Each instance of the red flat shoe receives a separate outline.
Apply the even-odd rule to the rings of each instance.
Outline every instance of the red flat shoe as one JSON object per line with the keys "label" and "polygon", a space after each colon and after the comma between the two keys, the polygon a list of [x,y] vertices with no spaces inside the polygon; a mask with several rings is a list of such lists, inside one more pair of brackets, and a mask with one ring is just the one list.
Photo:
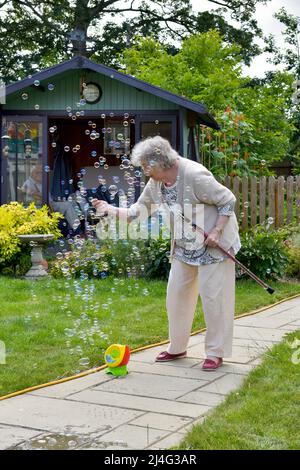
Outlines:
{"label": "red flat shoe", "polygon": [[202,366],[202,370],[207,371],[211,371],[215,370],[221,366],[222,366],[223,362],[223,359],[221,358],[217,358],[217,362],[211,359],[205,359]]}
{"label": "red flat shoe", "polygon": [[166,351],[163,351],[156,357],[155,362],[163,362],[172,361],[181,358],[185,357],[187,355],[186,351],[182,353],[176,354],[171,354]]}

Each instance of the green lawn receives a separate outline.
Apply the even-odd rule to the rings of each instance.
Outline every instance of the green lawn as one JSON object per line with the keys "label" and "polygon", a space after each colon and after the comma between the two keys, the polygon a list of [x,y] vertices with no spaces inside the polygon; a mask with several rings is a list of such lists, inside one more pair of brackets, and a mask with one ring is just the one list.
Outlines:
{"label": "green lawn", "polygon": [[[0,396],[11,392],[73,374],[103,364],[103,353],[108,345],[115,342],[128,344],[131,349],[168,339],[168,329],[165,302],[166,283],[162,281],[128,280],[117,280],[111,279],[87,281],[42,280],[34,283],[23,280],[0,277],[0,325],[0,340],[5,342],[7,352],[6,365],[0,364]],[[272,297],[251,280],[237,282],[236,314],[244,313],[293,295],[300,292],[300,284],[272,282],[276,292]],[[194,331],[204,326],[202,310],[199,302],[193,327]]]}
{"label": "green lawn", "polygon": [[[296,339],[300,340],[300,331],[289,335],[285,340],[266,353],[262,364],[250,373],[239,390],[231,393],[222,404],[215,408],[213,412],[209,414],[201,425],[195,425],[176,449],[229,450],[291,450],[300,449],[300,370],[299,353],[289,345]],[[292,362],[293,352],[296,356]]]}

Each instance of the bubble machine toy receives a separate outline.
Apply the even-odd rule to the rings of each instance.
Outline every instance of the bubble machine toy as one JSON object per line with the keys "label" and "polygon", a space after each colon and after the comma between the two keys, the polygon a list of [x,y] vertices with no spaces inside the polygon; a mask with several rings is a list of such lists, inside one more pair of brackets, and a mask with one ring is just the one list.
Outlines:
{"label": "bubble machine toy", "polygon": [[115,376],[124,376],[128,374],[127,365],[129,361],[130,355],[130,350],[127,345],[113,344],[106,349],[104,356],[105,362],[107,366],[106,374],[111,374]]}

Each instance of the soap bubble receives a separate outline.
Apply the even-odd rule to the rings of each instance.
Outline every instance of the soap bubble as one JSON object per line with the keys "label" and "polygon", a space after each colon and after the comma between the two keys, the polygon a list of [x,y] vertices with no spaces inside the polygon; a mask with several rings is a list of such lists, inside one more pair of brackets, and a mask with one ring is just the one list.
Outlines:
{"label": "soap bubble", "polygon": [[106,130],[106,131],[109,135],[112,131],[112,128],[108,127]]}
{"label": "soap bubble", "polygon": [[122,133],[118,133],[117,135],[117,139],[119,140],[123,140],[124,138],[123,134]]}
{"label": "soap bubble", "polygon": [[49,83],[48,85],[48,89],[49,91],[53,91],[55,87],[52,83]]}
{"label": "soap bubble", "polygon": [[159,124],[159,120],[155,120],[155,124],[158,125]]}
{"label": "soap bubble", "polygon": [[51,145],[54,149],[57,145],[57,143],[56,142],[52,142]]}
{"label": "soap bubble", "polygon": [[94,165],[94,166],[97,170],[100,166],[100,163],[99,162],[95,162]]}
{"label": "soap bubble", "polygon": [[112,178],[114,182],[114,183],[118,184],[120,180],[121,179],[117,176],[113,176],[113,178]]}
{"label": "soap bubble", "polygon": [[72,112],[72,108],[68,106],[67,108],[66,106],[66,110],[69,114],[70,113]]}
{"label": "soap bubble", "polygon": [[130,167],[130,163],[131,163],[129,159],[124,159],[122,162],[123,167],[124,169],[128,169]]}
{"label": "soap bubble", "polygon": [[83,366],[88,366],[90,362],[90,359],[88,357],[84,357],[79,360],[79,364]]}
{"label": "soap bubble", "polygon": [[114,117],[114,113],[112,112],[108,115],[112,118]]}
{"label": "soap bubble", "polygon": [[102,120],[103,119],[107,118],[106,117],[106,116],[103,112],[101,115]]}
{"label": "soap bubble", "polygon": [[88,129],[86,129],[85,132],[86,135],[90,135],[90,130]]}
{"label": "soap bubble", "polygon": [[124,128],[125,127],[128,127],[129,124],[128,121],[125,120],[123,123]]}
{"label": "soap bubble", "polygon": [[274,223],[274,219],[271,217],[269,217],[267,221],[269,225],[272,225]]}
{"label": "soap bubble", "polygon": [[35,110],[39,110],[40,108],[39,104],[37,104],[34,106]]}
{"label": "soap bubble", "polygon": [[22,97],[23,100],[27,100],[28,98],[28,94],[26,93],[22,93],[21,97]]}
{"label": "soap bubble", "polygon": [[45,166],[44,169],[45,172],[50,172],[50,167],[49,166]]}
{"label": "soap bubble", "polygon": [[102,133],[105,134],[106,132],[106,128],[102,128]]}
{"label": "soap bubble", "polygon": [[91,152],[91,156],[94,157],[98,156],[97,155],[97,153],[95,150]]}
{"label": "soap bubble", "polygon": [[55,128],[54,127],[50,127],[49,130],[50,133],[54,133],[55,132]]}
{"label": "soap bubble", "polygon": [[34,83],[35,86],[39,86],[40,85],[40,81],[39,80],[35,80]]}

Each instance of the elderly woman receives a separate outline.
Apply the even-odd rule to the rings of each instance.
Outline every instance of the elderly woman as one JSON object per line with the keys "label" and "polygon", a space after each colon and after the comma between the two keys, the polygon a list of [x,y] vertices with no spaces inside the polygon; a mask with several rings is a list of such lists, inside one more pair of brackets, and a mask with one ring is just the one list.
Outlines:
{"label": "elderly woman", "polygon": [[[238,226],[234,210],[236,199],[231,191],[216,181],[211,172],[199,163],[180,157],[167,140],[157,136],[140,142],[133,148],[131,159],[133,165],[141,167],[150,178],[137,202],[128,209],[114,207],[103,201],[92,201],[100,214],[115,214],[120,218],[130,220],[145,212],[146,207],[148,215],[160,205],[169,211],[171,223],[171,251],[170,255],[171,265],[167,289],[167,299],[166,303],[169,323],[169,335],[170,343],[166,351],[161,352],[156,359],[158,363],[185,357],[199,293],[201,298],[207,328],[205,340],[206,359],[202,365],[204,371],[213,371],[222,365],[224,357],[230,357],[232,353],[232,344],[235,298],[235,264],[215,247],[219,244],[234,255],[241,247],[238,231]],[[202,214],[202,228],[208,234],[207,238],[191,236],[192,231],[183,231],[182,236],[175,235],[175,221],[179,211],[184,221],[194,223],[197,213]]]}

